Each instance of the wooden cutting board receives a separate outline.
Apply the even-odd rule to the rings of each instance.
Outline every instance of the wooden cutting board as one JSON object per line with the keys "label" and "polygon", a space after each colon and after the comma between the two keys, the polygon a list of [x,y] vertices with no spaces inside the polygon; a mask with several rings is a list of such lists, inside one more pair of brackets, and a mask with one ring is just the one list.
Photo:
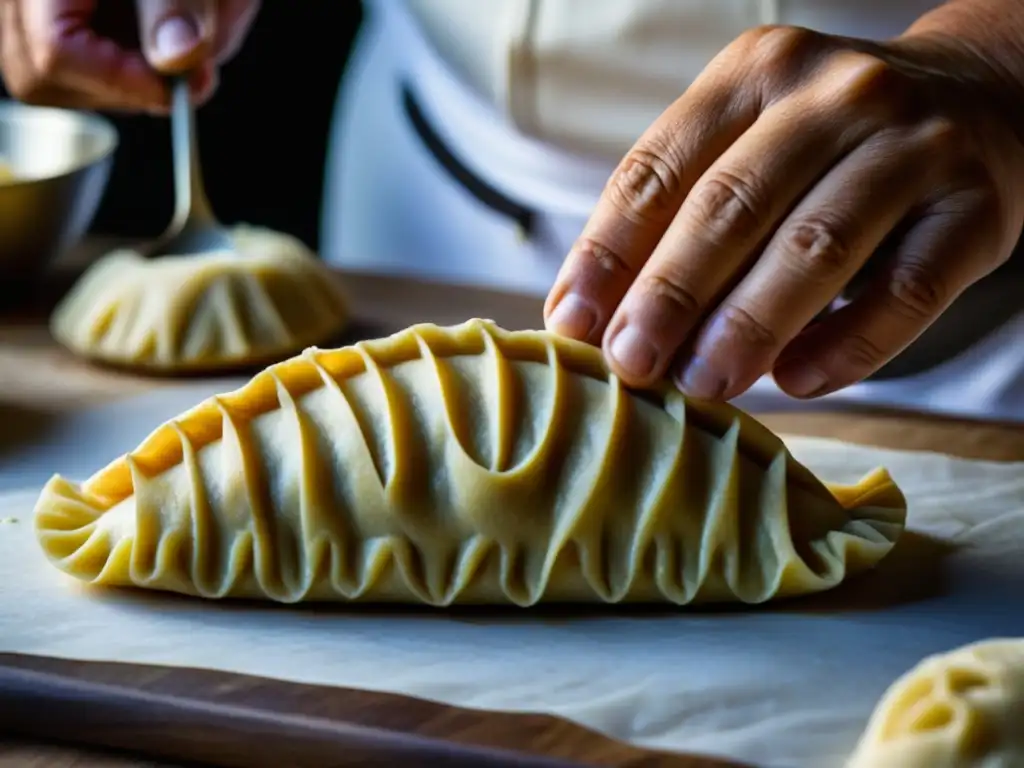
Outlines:
{"label": "wooden cutting board", "polygon": [[[723,768],[737,764],[694,756],[657,754],[619,743],[554,717],[470,711],[410,698],[361,691],[300,685],[211,671],[89,663],[0,654],[0,730],[22,741],[0,742],[0,766],[111,766],[153,764],[152,760],[246,766],[418,765],[528,766],[525,754],[595,766],[667,766],[683,768]],[[91,367],[71,357],[52,342],[45,328],[46,312],[62,286],[58,282],[0,322],[0,412],[16,410],[21,430],[60,416],[60,412],[158,388],[164,383]],[[826,413],[761,415],[777,431],[830,437],[888,447],[951,452],[974,458],[1024,461],[1024,429],[1004,425],[980,424],[874,412],[842,415]],[[488,317],[509,328],[538,327],[541,302],[535,298],[394,279],[349,275],[347,281],[361,335],[380,335],[417,322],[456,323],[473,316]],[[45,744],[59,739],[143,755],[149,758],[89,754],[78,749]],[[0,442],[16,443],[19,434],[9,431]],[[482,747],[505,752],[472,752]]]}
{"label": "wooden cutting board", "polygon": [[[655,766],[667,768],[726,768],[737,765],[710,759],[657,753],[626,746],[583,728],[551,717],[471,711],[402,696],[295,684],[242,675],[190,669],[70,661],[0,653],[0,725],[24,739],[43,741],[56,738],[142,754],[149,758],[244,768],[278,768],[282,766],[421,765],[484,768],[599,766]],[[7,756],[0,747],[0,765],[54,765],[59,753],[40,745],[6,743]],[[123,756],[109,755],[85,758],[70,752],[75,765],[135,765]]]}

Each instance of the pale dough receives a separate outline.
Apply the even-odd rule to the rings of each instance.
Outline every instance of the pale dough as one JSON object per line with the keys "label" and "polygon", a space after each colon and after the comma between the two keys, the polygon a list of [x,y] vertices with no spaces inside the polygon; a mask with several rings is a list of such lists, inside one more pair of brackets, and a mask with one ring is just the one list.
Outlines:
{"label": "pale dough", "polygon": [[54,565],[80,580],[103,585],[144,587],[206,597],[250,597],[286,602],[310,600],[531,605],[542,601],[581,602],[754,603],[825,590],[873,566],[889,553],[903,528],[906,510],[903,496],[884,470],[875,470],[856,485],[826,488],[764,426],[730,406],[690,401],[668,383],[645,393],[630,393],[608,372],[597,348],[538,331],[510,332],[478,319],[456,327],[415,326],[390,337],[336,350],[314,350],[271,367],[235,392],[212,398],[157,429],[145,442],[80,485],[56,476],[45,486],[34,521],[41,546]]}
{"label": "pale dough", "polygon": [[199,372],[270,363],[337,336],[344,328],[348,318],[346,301],[336,277],[296,237],[266,229],[241,225],[231,229],[235,250],[200,256],[164,256],[150,260],[133,250],[114,251],[91,266],[56,309],[51,320],[51,332],[59,342],[81,356],[120,366],[165,373]]}
{"label": "pale dough", "polygon": [[1024,765],[1024,639],[992,639],[927,658],[893,684],[877,706],[849,766],[854,768],[1019,768]]}

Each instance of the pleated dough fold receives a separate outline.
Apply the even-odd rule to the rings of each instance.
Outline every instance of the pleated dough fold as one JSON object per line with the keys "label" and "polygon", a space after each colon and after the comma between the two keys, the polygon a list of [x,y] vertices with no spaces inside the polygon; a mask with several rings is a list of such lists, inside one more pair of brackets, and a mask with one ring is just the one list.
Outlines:
{"label": "pleated dough fold", "polygon": [[149,260],[134,250],[118,250],[99,260],[87,271],[55,310],[50,323],[52,334],[62,344],[80,356],[120,366],[163,373],[200,372],[274,362],[315,344],[337,337],[348,321],[347,303],[336,277],[296,237],[266,229],[240,225],[230,230],[236,250],[193,256],[166,256]]}
{"label": "pleated dough fold", "polygon": [[1024,767],[1024,639],[994,639],[968,645],[950,652],[929,657],[896,681],[879,702],[849,764],[849,768],[1019,768]]}
{"label": "pleated dough fold", "polygon": [[828,488],[792,458],[778,437],[732,406],[690,401],[667,383],[647,392],[629,392],[606,369],[599,349],[539,331],[507,332],[489,321],[475,320],[449,328],[420,324],[386,338],[335,350],[314,350],[270,367],[237,391],[207,400],[156,430],[138,447],[79,485],[57,476],[46,485],[35,511],[37,538],[53,565],[79,579],[101,585],[132,585],[211,598],[246,597],[288,602],[307,600],[531,605],[540,602],[753,602],[825,590],[881,561],[904,529],[905,498],[882,469],[853,486]]}

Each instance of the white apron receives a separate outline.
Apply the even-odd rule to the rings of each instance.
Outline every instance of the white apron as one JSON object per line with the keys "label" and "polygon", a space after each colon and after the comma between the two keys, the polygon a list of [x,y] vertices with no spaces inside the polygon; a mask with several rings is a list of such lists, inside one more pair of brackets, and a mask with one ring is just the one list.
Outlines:
{"label": "white apron", "polygon": [[[326,170],[321,246],[325,259],[353,271],[414,276],[426,279],[544,296],[599,196],[615,162],[573,154],[527,136],[457,76],[424,36],[402,0],[366,0],[364,23],[339,94]],[[1024,312],[953,359],[912,376],[864,382],[823,398],[832,407],[875,405],[957,416],[1024,421]],[[753,10],[755,23],[787,23],[853,36],[880,38],[898,34],[933,2],[925,0],[880,5],[888,11],[863,18],[863,4],[846,0],[745,0]],[[784,395],[767,376],[735,403],[755,411],[809,407]],[[725,47],[751,20],[749,13],[734,30],[725,29],[715,48]]]}

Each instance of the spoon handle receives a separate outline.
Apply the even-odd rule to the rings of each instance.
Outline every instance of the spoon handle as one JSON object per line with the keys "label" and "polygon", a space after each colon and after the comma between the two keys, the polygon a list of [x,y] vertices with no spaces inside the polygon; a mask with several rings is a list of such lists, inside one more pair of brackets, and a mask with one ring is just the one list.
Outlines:
{"label": "spoon handle", "polygon": [[176,76],[171,79],[171,115],[172,149],[175,191],[175,211],[173,223],[178,227],[185,227],[187,222],[214,222],[214,216],[204,189],[195,128],[195,122],[188,76]]}

